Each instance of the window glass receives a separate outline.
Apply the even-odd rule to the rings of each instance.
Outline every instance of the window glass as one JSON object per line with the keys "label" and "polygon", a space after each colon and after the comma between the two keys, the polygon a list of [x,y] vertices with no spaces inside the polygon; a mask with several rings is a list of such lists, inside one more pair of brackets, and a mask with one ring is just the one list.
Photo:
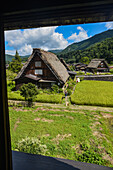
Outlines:
{"label": "window glass", "polygon": [[43,73],[42,69],[35,69],[35,74],[37,74],[42,75]]}
{"label": "window glass", "polygon": [[35,67],[41,67],[41,61],[36,61],[35,63]]}

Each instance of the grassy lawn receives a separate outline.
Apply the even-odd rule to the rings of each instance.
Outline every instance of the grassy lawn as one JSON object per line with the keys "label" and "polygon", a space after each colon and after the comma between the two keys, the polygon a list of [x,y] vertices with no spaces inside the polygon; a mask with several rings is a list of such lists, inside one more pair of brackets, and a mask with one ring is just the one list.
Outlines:
{"label": "grassy lawn", "polygon": [[[49,156],[58,157],[75,160],[103,165],[109,166],[113,167],[113,112],[105,112],[86,110],[80,110],[68,108],[55,108],[42,106],[34,108],[20,108],[16,107],[12,108],[9,108],[10,118],[11,131],[12,149],[15,150],[31,153],[41,154]],[[35,149],[37,144],[37,138],[39,142],[40,151]],[[32,140],[32,142],[26,142],[26,137],[29,137],[29,141]],[[33,145],[32,150],[28,149]],[[44,150],[46,145],[47,152]]]}
{"label": "grassy lawn", "polygon": [[83,81],[79,83],[76,86],[74,94],[71,95],[71,102],[74,104],[88,105],[101,106],[113,106],[113,82],[97,81]]}

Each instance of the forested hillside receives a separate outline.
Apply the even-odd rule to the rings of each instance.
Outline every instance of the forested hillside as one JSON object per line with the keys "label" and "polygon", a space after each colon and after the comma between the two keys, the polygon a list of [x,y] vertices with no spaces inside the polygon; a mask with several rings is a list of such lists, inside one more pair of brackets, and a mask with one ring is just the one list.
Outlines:
{"label": "forested hillside", "polygon": [[[6,62],[7,63],[11,62],[14,57],[13,55],[5,54],[5,58]],[[25,55],[27,56],[21,56],[20,55],[22,62],[26,62],[28,58],[30,55]]]}
{"label": "forested hillside", "polygon": [[59,54],[63,54],[74,51],[79,50],[83,50],[95,44],[96,43],[100,42],[106,39],[106,38],[110,38],[113,37],[113,30],[110,30],[97,34],[90,38],[77,43],[74,43],[70,45],[59,53]]}
{"label": "forested hillside", "polygon": [[112,38],[108,38],[101,42],[95,44],[91,46],[90,47],[83,50],[74,50],[74,51],[63,54],[59,54],[58,57],[60,58],[64,58],[64,60],[68,63],[77,63],[82,61],[80,60],[84,57],[88,57],[89,59],[89,61],[94,58],[103,58],[110,64],[112,64],[113,62],[113,36]]}

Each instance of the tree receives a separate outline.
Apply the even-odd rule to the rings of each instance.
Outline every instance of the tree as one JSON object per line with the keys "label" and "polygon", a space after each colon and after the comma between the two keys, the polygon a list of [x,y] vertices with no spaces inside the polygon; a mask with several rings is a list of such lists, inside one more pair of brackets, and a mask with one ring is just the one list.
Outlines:
{"label": "tree", "polygon": [[21,62],[21,59],[17,50],[16,49],[15,59],[16,61]]}
{"label": "tree", "polygon": [[31,106],[33,101],[38,93],[38,89],[37,89],[36,85],[35,85],[31,83],[27,83],[29,84],[24,84],[20,87],[19,91],[20,89],[20,96],[21,94],[24,98],[25,96],[25,100],[28,101],[28,106]]}
{"label": "tree", "polygon": [[17,73],[21,70],[22,66],[21,59],[17,50],[16,51],[15,57],[16,58],[12,59],[12,63],[11,61],[9,65],[9,70],[10,70],[15,73]]}
{"label": "tree", "polygon": [[82,62],[80,63],[89,64],[89,58],[87,57],[83,57],[80,61]]}

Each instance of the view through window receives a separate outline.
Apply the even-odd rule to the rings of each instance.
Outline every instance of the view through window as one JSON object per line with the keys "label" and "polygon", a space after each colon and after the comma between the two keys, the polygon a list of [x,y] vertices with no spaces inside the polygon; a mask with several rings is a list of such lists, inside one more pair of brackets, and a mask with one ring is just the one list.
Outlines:
{"label": "view through window", "polygon": [[47,156],[62,158],[108,166],[113,167],[113,22],[108,22],[104,23],[97,23],[76,25],[48,27],[20,30],[5,31],[6,66],[7,80],[8,98],[11,136],[12,150],[35,154],[39,154]]}

